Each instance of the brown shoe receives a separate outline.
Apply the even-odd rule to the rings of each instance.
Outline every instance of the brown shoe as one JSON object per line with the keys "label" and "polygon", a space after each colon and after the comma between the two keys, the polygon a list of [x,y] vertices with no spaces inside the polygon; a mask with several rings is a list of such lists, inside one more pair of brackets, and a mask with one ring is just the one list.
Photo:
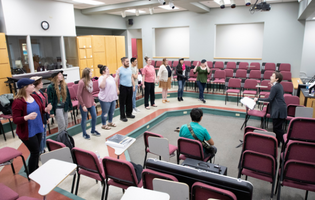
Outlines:
{"label": "brown shoe", "polygon": [[162,100],[162,103],[165,103],[166,101],[167,100]]}
{"label": "brown shoe", "polygon": [[170,102],[170,101],[166,99],[165,102]]}

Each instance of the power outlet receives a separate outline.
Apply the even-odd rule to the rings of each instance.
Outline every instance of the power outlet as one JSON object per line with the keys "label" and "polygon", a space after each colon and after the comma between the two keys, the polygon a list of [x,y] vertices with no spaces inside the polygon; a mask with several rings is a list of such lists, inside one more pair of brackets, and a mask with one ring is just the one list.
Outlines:
{"label": "power outlet", "polygon": [[92,124],[88,123],[87,122],[86,126],[90,126]]}
{"label": "power outlet", "polygon": [[167,97],[170,97],[170,94],[168,94]]}
{"label": "power outlet", "polygon": [[147,125],[147,129],[149,129],[150,125]]}
{"label": "power outlet", "polygon": [[240,116],[240,114],[238,113],[236,113],[235,116]]}
{"label": "power outlet", "polygon": [[187,114],[187,111],[184,111],[183,114]]}

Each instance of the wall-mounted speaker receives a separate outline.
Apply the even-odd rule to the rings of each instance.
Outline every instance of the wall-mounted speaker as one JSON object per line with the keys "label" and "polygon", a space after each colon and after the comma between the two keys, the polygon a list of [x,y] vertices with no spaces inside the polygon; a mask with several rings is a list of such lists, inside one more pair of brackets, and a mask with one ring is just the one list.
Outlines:
{"label": "wall-mounted speaker", "polygon": [[133,19],[128,19],[128,23],[129,25],[133,25]]}

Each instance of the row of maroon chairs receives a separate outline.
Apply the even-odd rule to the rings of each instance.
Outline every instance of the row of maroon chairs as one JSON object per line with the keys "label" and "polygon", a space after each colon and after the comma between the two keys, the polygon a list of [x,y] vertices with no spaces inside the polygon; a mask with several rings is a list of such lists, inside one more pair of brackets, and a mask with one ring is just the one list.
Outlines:
{"label": "row of maroon chairs", "polygon": [[1,193],[0,199],[5,200],[39,200],[38,198],[34,198],[25,196],[19,197],[18,193],[17,193],[7,186],[1,183],[0,184],[0,195]]}

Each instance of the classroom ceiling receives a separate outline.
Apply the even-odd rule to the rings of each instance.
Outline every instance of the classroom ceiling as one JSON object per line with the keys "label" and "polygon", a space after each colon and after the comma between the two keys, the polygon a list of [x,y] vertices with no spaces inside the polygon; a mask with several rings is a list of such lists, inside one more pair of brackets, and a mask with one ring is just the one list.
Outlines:
{"label": "classroom ceiling", "polygon": [[[154,13],[178,12],[179,11],[190,11],[200,13],[204,13],[209,12],[211,8],[219,8],[220,6],[214,1],[220,1],[218,0],[201,1],[195,0],[173,0],[174,6],[175,4],[175,9],[165,9],[158,6],[162,5],[156,0],[53,0],[55,1],[64,2],[73,4],[75,9],[80,9],[83,14],[104,14],[102,13],[117,15],[121,15],[121,11],[128,11],[130,12],[125,12],[126,16],[132,16],[136,15],[134,10],[137,9],[140,11],[140,15],[150,14],[150,9],[154,8]],[[265,0],[271,4],[276,3],[293,2],[297,2],[297,0]],[[235,0],[236,6],[236,10],[238,6],[245,6],[245,0]],[[165,0],[166,4],[165,8],[169,8],[169,4],[170,0]],[[92,5],[85,2],[93,1],[91,3],[99,3],[99,5]],[[231,9],[229,4],[225,3],[226,9]],[[256,0],[250,0],[252,5],[254,4]],[[262,0],[258,0],[258,4],[259,2]],[[226,1],[231,1],[229,0],[223,0]]]}

